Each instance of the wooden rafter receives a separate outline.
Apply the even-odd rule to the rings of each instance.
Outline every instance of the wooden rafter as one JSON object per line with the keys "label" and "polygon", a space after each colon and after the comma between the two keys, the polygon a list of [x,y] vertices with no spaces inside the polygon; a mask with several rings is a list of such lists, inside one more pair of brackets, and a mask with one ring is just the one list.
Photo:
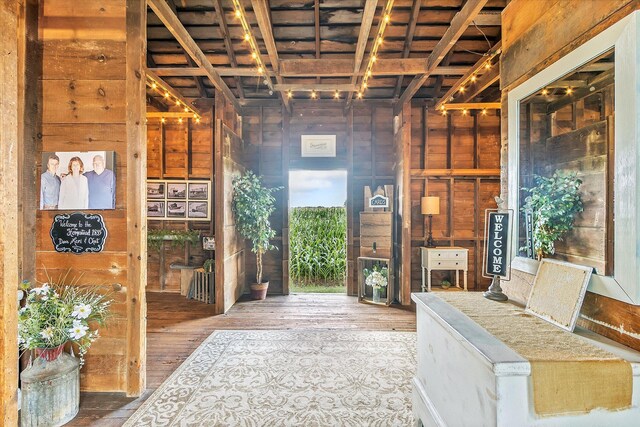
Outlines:
{"label": "wooden rafter", "polygon": [[[282,59],[280,63],[280,77],[333,77],[352,76],[354,60],[349,59]],[[423,59],[408,58],[406,59],[379,59],[373,71],[373,76],[389,76],[421,74],[426,71],[426,65]],[[167,67],[157,68],[149,68],[158,75],[167,77],[176,76],[182,76],[207,75],[203,69],[190,67]],[[261,75],[255,68],[243,67],[239,68],[231,67],[215,67],[216,72],[221,76],[257,77]],[[443,66],[436,67],[430,75],[436,75],[463,76],[469,68],[465,66]],[[362,69],[357,75],[362,75],[364,71]],[[271,72],[266,73],[270,75],[275,75]]]}
{"label": "wooden rafter", "polygon": [[488,0],[468,0],[460,11],[453,18],[450,26],[429,56],[426,61],[427,65],[427,72],[414,78],[405,90],[394,107],[394,115],[398,115],[402,110],[403,104],[410,100],[428,79],[434,69],[439,65],[467,28],[478,15]]}
{"label": "wooden rafter", "polygon": [[178,99],[182,104],[187,105],[194,109],[197,109],[174,88],[159,76],[152,71],[147,68],[146,73],[147,77],[153,80],[161,86],[164,87],[171,96],[172,99]]}
{"label": "wooden rafter", "polygon": [[[266,0],[252,0],[252,5],[255,16],[262,35],[275,76],[278,85],[282,85],[284,82],[279,73],[279,59],[273,33],[269,10],[269,6]],[[280,92],[278,92],[286,109],[291,113],[291,108],[287,94]]]}
{"label": "wooden rafter", "polygon": [[491,103],[490,101],[485,103],[458,103],[446,104],[446,110],[462,110],[483,109],[501,109],[501,103],[499,102]]}
{"label": "wooden rafter", "polygon": [[[213,0],[214,6],[219,24],[220,31],[223,37],[227,53],[231,67],[237,67],[237,61],[235,55],[226,20],[223,7],[222,8],[221,0]],[[234,76],[240,99],[244,101],[244,91],[242,84],[241,77],[235,74]]]}
{"label": "wooden rafter", "polygon": [[164,0],[147,0],[147,3],[158,17],[199,67],[205,70],[207,76],[211,81],[215,87],[219,89],[233,104],[237,112],[241,112],[242,108],[232,92],[213,67],[205,55]]}
{"label": "wooden rafter", "polygon": [[477,96],[494,83],[499,80],[500,76],[500,71],[498,66],[494,66],[490,71],[482,75],[463,95],[459,101],[463,103],[470,102]]}
{"label": "wooden rafter", "polygon": [[[440,108],[445,103],[449,102],[450,98],[464,85],[469,81],[470,77],[482,71],[486,63],[488,58],[492,56],[501,50],[501,42],[498,42],[481,58],[454,84],[438,102],[436,105],[436,109]],[[494,74],[498,70],[497,78],[492,81],[490,80],[495,76],[491,76],[485,79],[492,82],[481,89],[483,90],[499,78],[499,70],[497,66],[493,67]],[[465,97],[466,101],[470,100]],[[480,80],[477,85],[477,87],[480,83]]]}
{"label": "wooden rafter", "polygon": [[337,91],[342,92],[352,91],[353,92],[356,88],[355,84],[317,84],[311,83],[309,84],[279,84],[275,85],[275,89],[279,91],[305,91],[309,92],[313,91],[322,92],[333,92]]}
{"label": "wooden rafter", "polygon": [[[356,84],[361,66],[363,61],[370,32],[377,5],[377,0],[367,0],[363,11],[359,34],[358,38],[353,66],[351,81],[351,84]],[[347,95],[346,107],[349,108],[353,95],[353,91]]]}
{"label": "wooden rafter", "polygon": [[[439,98],[442,87],[444,80],[444,75],[437,75],[435,83],[433,88],[432,93],[433,98]],[[454,52],[452,49],[445,57],[442,62],[442,66],[448,66],[450,63]],[[435,76],[435,72],[431,74]]]}
{"label": "wooden rafter", "polygon": [[[319,0],[314,0],[314,9],[315,43],[315,58],[320,59],[321,52],[320,51],[321,47],[320,36],[320,13]],[[321,83],[321,77],[317,75],[316,79],[316,83]]]}
{"label": "wooden rafter", "polygon": [[[403,51],[402,54],[402,58],[407,58],[410,52],[413,39],[418,19],[420,12],[422,0],[414,0],[409,21],[405,38]],[[393,98],[397,98],[399,96],[404,78],[401,74],[397,79],[396,87],[394,91]]]}

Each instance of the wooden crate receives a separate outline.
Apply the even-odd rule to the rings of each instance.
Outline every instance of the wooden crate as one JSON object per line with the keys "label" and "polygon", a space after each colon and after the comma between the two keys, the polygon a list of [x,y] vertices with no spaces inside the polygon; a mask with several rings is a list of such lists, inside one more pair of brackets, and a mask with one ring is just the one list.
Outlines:
{"label": "wooden crate", "polygon": [[[368,257],[391,258],[393,245],[392,236],[393,213],[389,212],[360,212],[360,255]],[[375,244],[375,252],[374,249],[374,242]]]}
{"label": "wooden crate", "polygon": [[[364,257],[358,257],[357,262],[357,269],[356,273],[358,277],[358,297],[360,302],[389,306],[394,301],[394,279],[392,259],[388,258]],[[367,286],[365,282],[366,277],[363,272],[365,268],[371,269],[376,264],[379,266],[387,267],[388,271],[388,283],[386,288],[383,288],[383,292],[379,303],[373,301],[373,290],[371,286]]]}

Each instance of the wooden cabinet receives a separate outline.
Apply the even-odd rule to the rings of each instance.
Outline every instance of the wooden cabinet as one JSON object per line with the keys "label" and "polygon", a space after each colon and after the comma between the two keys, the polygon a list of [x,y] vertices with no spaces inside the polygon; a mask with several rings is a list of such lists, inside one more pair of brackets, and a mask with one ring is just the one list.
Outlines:
{"label": "wooden cabinet", "polygon": [[393,228],[392,226],[393,222],[392,212],[360,212],[360,255],[366,257],[392,258],[393,244],[392,236]]}
{"label": "wooden cabinet", "polygon": [[[468,249],[460,247],[421,247],[422,286],[422,291],[431,291],[431,270],[455,270],[456,274],[456,281],[455,285],[459,288],[459,271],[462,270],[464,275],[464,290],[467,291],[468,261]],[[425,269],[426,271],[426,279],[427,283],[425,286]]]}

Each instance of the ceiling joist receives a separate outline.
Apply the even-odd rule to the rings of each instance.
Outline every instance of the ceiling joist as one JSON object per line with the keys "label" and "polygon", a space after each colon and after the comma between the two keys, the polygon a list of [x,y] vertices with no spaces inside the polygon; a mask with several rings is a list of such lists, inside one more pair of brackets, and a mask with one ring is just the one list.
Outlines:
{"label": "ceiling joist", "polygon": [[[221,32],[224,39],[225,46],[231,67],[237,67],[237,62],[232,42],[230,36],[223,8],[220,0],[213,0],[214,6],[218,20],[220,32]],[[235,80],[241,102],[244,100],[244,91],[242,86],[241,77],[237,75],[233,75]]]}
{"label": "ceiling joist", "polygon": [[147,3],[158,17],[163,23],[193,60],[197,66],[205,70],[207,76],[211,81],[213,85],[225,95],[234,106],[237,112],[241,112],[242,108],[233,93],[215,70],[200,48],[187,31],[178,18],[164,0],[147,0]]}
{"label": "ceiling joist", "polygon": [[[357,44],[356,45],[355,58],[352,71],[351,84],[356,84],[366,49],[367,44],[377,5],[377,0],[366,0],[366,1],[362,16]],[[346,104],[348,109],[353,96],[353,92],[348,94]]]}
{"label": "ceiling joist", "polygon": [[477,16],[485,5],[488,0],[468,0],[460,11],[455,16],[452,20],[449,28],[426,60],[427,70],[424,74],[419,75],[414,78],[405,90],[394,107],[394,115],[398,115],[402,110],[404,104],[411,99],[427,80],[433,71],[442,61],[458,40]]}

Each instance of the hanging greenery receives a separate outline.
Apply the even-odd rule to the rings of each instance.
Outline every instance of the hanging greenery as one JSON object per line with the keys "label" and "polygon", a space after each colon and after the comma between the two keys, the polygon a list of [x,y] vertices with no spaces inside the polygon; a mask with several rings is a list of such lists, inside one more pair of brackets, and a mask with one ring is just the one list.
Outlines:
{"label": "hanging greenery", "polygon": [[551,178],[534,175],[534,187],[522,189],[530,194],[525,199],[525,205],[522,210],[531,210],[533,214],[533,232],[534,250],[538,259],[555,253],[555,242],[562,239],[565,234],[573,229],[574,218],[576,214],[583,211],[583,206],[579,189],[582,183],[575,172],[563,175],[556,171]]}
{"label": "hanging greenery", "polygon": [[188,243],[194,245],[200,241],[200,232],[193,230],[177,230],[155,229],[153,230],[148,230],[147,237],[148,249],[158,251],[161,249],[163,241],[169,241],[172,248],[183,247]]}

